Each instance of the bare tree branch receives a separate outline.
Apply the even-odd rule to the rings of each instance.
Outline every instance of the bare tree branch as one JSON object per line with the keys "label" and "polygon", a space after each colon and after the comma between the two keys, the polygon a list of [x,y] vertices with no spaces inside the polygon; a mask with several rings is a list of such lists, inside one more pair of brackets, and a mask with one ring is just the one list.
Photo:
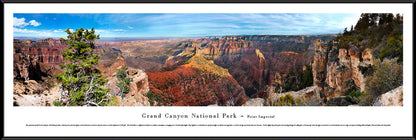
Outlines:
{"label": "bare tree branch", "polygon": [[87,100],[90,92],[93,87],[93,82],[95,78],[95,77],[94,75],[91,79],[89,88],[86,93],[85,99]]}

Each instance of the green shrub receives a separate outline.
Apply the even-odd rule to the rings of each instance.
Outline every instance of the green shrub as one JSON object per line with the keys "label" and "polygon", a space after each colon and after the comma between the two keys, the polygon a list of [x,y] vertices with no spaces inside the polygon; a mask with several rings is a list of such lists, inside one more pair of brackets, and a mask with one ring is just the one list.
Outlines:
{"label": "green shrub", "polygon": [[165,102],[164,101],[162,98],[159,94],[156,94],[151,91],[147,92],[149,93],[144,94],[145,96],[149,98],[149,103],[153,104],[152,105],[156,102],[155,101],[159,103]]}
{"label": "green shrub", "polygon": [[107,106],[119,106],[121,104],[119,99],[115,96],[111,96],[109,100],[109,104],[108,102]]}
{"label": "green shrub", "polygon": [[374,102],[374,101],[376,98],[376,96],[369,94],[365,92],[363,92],[361,96],[359,98],[359,105],[362,106],[372,106]]}
{"label": "green shrub", "polygon": [[65,105],[58,101],[54,101],[53,104],[55,106],[65,106]]}
{"label": "green shrub", "polygon": [[363,104],[368,105],[374,101],[376,97],[400,86],[403,84],[403,69],[402,64],[398,64],[397,61],[398,57],[394,59],[383,59],[385,60],[381,61],[378,59],[375,60],[374,71],[373,75],[369,76],[365,79],[366,87],[365,92],[366,90],[366,94],[363,94],[362,99],[360,99],[362,103]]}
{"label": "green shrub", "polygon": [[351,91],[353,92],[351,92],[346,96],[348,101],[354,104],[358,104],[360,102],[360,98],[363,93],[364,92]]}
{"label": "green shrub", "polygon": [[294,98],[291,94],[287,94],[283,96],[280,96],[277,100],[273,102],[274,101],[270,101],[270,105],[275,106],[291,106],[296,105],[297,102],[301,103],[300,102],[299,100],[297,101],[296,102]]}
{"label": "green shrub", "polygon": [[398,57],[398,62],[402,62],[403,60],[403,37],[402,33],[398,30],[394,30],[389,36],[387,42],[386,47],[381,49],[378,57],[381,59],[387,58],[391,59],[392,58]]}
{"label": "green shrub", "polygon": [[295,72],[296,71],[292,69],[284,79],[284,84],[282,85],[278,85],[276,90],[280,89],[281,86],[283,90],[282,92],[291,91],[297,91],[313,85],[313,78],[312,67],[309,65],[307,65],[305,70],[300,69]]}
{"label": "green shrub", "polygon": [[119,95],[122,97],[126,96],[124,95],[128,93],[129,93],[129,85],[132,80],[132,79],[127,77],[127,69],[128,68],[124,67],[123,68],[119,70],[116,74],[117,77],[119,82],[116,83],[116,84],[120,89]]}

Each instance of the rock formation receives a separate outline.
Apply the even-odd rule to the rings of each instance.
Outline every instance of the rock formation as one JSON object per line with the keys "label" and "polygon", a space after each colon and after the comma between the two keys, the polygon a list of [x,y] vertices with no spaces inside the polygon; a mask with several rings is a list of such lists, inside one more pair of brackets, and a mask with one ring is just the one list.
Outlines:
{"label": "rock formation", "polygon": [[[248,100],[248,96],[257,97],[265,97],[264,87],[279,79],[275,79],[278,74],[301,68],[306,64],[310,64],[311,58],[309,52],[313,42],[318,39],[329,40],[335,36],[225,36],[217,37],[193,39],[153,40],[106,42],[96,42],[96,48],[94,52],[100,54],[100,66],[96,66],[108,80],[106,86],[110,88],[110,94],[119,100],[118,105],[186,105],[242,105]],[[53,75],[60,73],[59,65],[63,59],[61,52],[65,49],[66,45],[58,40],[49,39],[35,41],[29,40],[24,41],[14,40],[15,57],[15,78],[21,81],[34,80],[39,83],[42,77],[49,77],[44,79],[53,79]],[[116,97],[120,89],[116,85],[118,81],[115,73],[123,67],[128,67],[128,77],[133,79],[129,86],[130,91],[124,98]],[[145,96],[150,92],[160,95],[161,100],[155,101]],[[149,75],[149,81],[146,80]]]}
{"label": "rock formation", "polygon": [[23,53],[29,56],[32,56],[39,60],[39,62],[49,64],[49,63],[54,64],[56,64],[62,62],[63,58],[62,54],[60,53],[65,49],[67,45],[63,43],[59,40],[55,40],[51,38],[47,38],[49,39],[45,39],[36,41],[28,40],[24,41],[16,40],[14,42],[14,47],[17,53]]}
{"label": "rock formation", "polygon": [[120,56],[118,56],[116,60],[112,62],[98,66],[98,70],[99,68],[101,70],[104,77],[107,77],[108,81],[105,85],[106,87],[110,89],[109,93],[111,96],[115,96],[118,103],[118,104],[115,105],[122,106],[150,106],[148,99],[144,94],[146,94],[149,90],[148,78],[145,72],[139,69],[129,68],[127,70],[127,77],[132,79],[132,80],[129,85],[129,92],[123,98],[119,96],[120,89],[117,85],[118,79],[116,75],[117,72],[124,67],[126,67],[126,63],[124,57]]}
{"label": "rock formation", "polygon": [[315,46],[315,54],[313,64],[313,69],[314,85],[318,86],[321,97],[327,100],[334,97],[342,96],[346,95],[348,91],[354,90],[363,91],[365,90],[365,78],[363,73],[359,67],[367,67],[373,65],[373,57],[370,49],[366,49],[362,52],[356,47],[352,45],[347,49],[345,48],[339,48],[336,43],[329,45],[318,41]]}
{"label": "rock formation", "polygon": [[334,35],[310,36],[296,36],[262,35],[256,35],[252,36],[232,36],[186,39],[152,40],[129,41],[107,42],[96,42],[97,46],[104,50],[107,48],[116,48],[120,50],[122,55],[126,58],[126,66],[145,70],[147,72],[158,72],[168,70],[165,68],[172,69],[173,63],[182,63],[178,59],[188,60],[185,55],[184,58],[176,56],[185,51],[193,51],[196,47],[201,56],[210,61],[212,61],[217,65],[229,70],[229,73],[238,81],[239,85],[243,86],[247,95],[257,97],[264,90],[263,86],[270,85],[276,73],[287,73],[292,70],[300,69],[305,65],[310,65],[313,54],[313,44],[317,39],[321,39],[325,41],[329,41],[335,37]]}
{"label": "rock formation", "polygon": [[313,54],[309,52],[311,47],[313,48],[313,44],[317,39],[321,39],[327,41],[334,38],[334,36],[225,36],[223,37],[215,37],[190,40],[181,42],[178,48],[198,48],[205,59],[214,61],[214,63],[229,70],[230,74],[238,81],[240,85],[244,87],[245,91],[248,96],[257,96],[262,92],[264,85],[270,85],[274,78],[276,73],[286,73],[292,70],[300,69],[305,65],[310,65]]}
{"label": "rock formation", "polygon": [[60,58],[54,55],[60,50],[52,47],[62,47],[59,45],[62,45],[59,41],[57,42],[52,39],[46,39],[44,40],[40,40],[40,42],[35,42],[30,40],[22,41],[18,40],[14,40],[13,67],[13,75],[14,79],[13,92],[14,106],[23,106],[27,105],[34,106],[48,106],[52,105],[55,100],[59,97],[58,88],[54,79],[54,75],[60,73],[62,70],[55,64],[61,62]]}
{"label": "rock formation", "polygon": [[403,106],[403,86],[401,86],[399,87],[381,95],[378,97],[373,105],[376,106]]}
{"label": "rock formation", "polygon": [[322,98],[326,97],[325,96],[324,92],[326,75],[327,65],[328,53],[328,49],[326,45],[322,43],[321,42],[319,39],[315,45],[315,53],[313,61],[312,69],[313,73],[313,83],[318,87],[321,99]]}
{"label": "rock formation", "polygon": [[151,73],[153,72],[147,72],[150,84],[150,91],[161,96],[164,104],[176,106],[203,106],[215,104],[218,105],[241,105],[246,102],[247,98],[242,87],[238,85],[237,81],[229,74],[227,70],[216,65],[211,61],[209,61],[204,58],[195,50],[190,52],[183,52],[177,55],[181,59],[171,58],[171,60],[182,61],[178,63],[173,62],[172,69],[167,71]]}
{"label": "rock formation", "polygon": [[124,96],[121,100],[121,106],[150,106],[149,99],[144,95],[149,92],[149,89],[148,78],[145,72],[139,69],[129,68],[128,71],[128,75],[132,80],[129,85],[129,93]]}
{"label": "rock formation", "polygon": [[54,101],[57,101],[59,98],[59,86],[47,87],[33,80],[27,80],[29,81],[21,82],[14,82],[13,93],[13,105],[16,106],[52,106]]}
{"label": "rock formation", "polygon": [[322,101],[321,101],[317,90],[319,90],[317,86],[313,86],[297,91],[292,91],[281,93],[276,93],[274,88],[276,88],[270,85],[267,89],[267,94],[265,104],[268,106],[278,106],[283,104],[279,103],[286,97],[290,97],[293,102],[291,105],[300,106],[313,106],[322,105]]}
{"label": "rock formation", "polygon": [[250,99],[245,103],[241,106],[264,106],[265,100],[266,99],[260,98],[252,98]]}

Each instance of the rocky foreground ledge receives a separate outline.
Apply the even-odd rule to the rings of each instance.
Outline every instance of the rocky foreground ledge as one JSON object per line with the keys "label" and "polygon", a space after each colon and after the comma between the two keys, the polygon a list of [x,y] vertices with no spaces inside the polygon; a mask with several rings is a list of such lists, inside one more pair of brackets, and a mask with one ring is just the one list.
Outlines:
{"label": "rocky foreground ledge", "polygon": [[373,105],[376,106],[403,106],[403,86],[401,86],[399,87],[379,96],[376,101]]}

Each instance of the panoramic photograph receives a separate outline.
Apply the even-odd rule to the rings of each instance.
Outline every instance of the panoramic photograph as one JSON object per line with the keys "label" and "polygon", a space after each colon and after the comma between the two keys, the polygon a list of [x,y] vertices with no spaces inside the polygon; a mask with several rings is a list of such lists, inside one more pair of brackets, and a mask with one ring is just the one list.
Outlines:
{"label": "panoramic photograph", "polygon": [[403,106],[403,14],[399,13],[13,13],[13,106],[173,106],[393,106]]}

